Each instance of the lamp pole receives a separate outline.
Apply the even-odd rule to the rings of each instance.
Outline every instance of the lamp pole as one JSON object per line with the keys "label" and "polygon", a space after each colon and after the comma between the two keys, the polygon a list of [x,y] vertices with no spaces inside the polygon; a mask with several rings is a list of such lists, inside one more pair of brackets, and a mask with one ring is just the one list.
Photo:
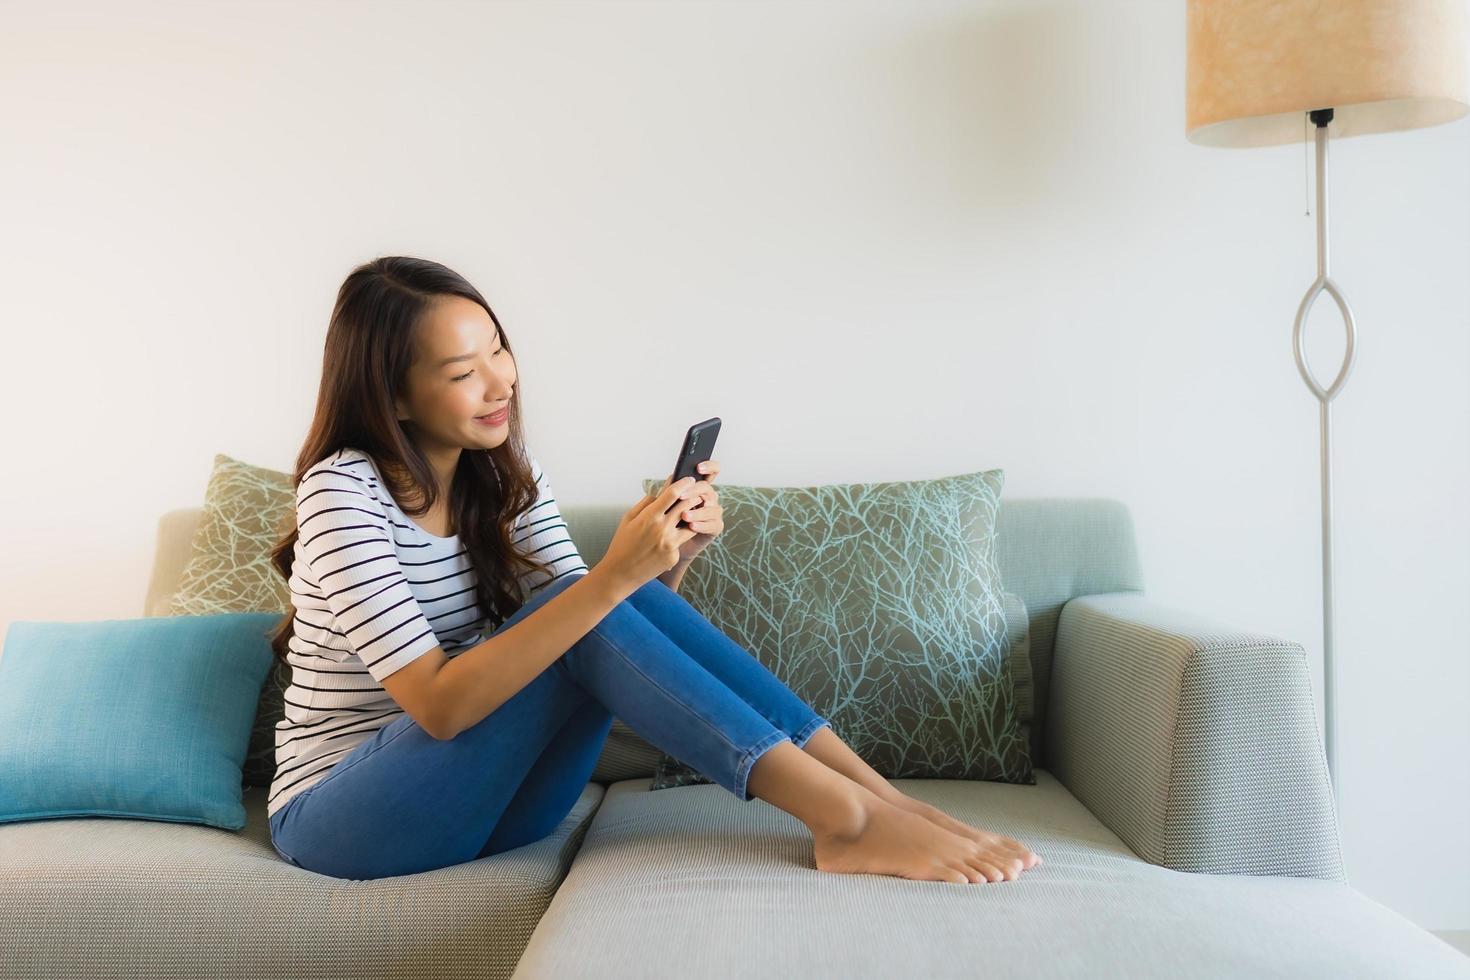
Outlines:
{"label": "lamp pole", "polygon": [[[1341,812],[1340,782],[1336,762],[1337,726],[1333,648],[1332,523],[1330,403],[1345,383],[1352,367],[1356,337],[1355,321],[1347,301],[1329,274],[1328,223],[1328,175],[1327,166],[1328,126],[1335,115],[1332,107],[1308,111],[1308,118],[1315,126],[1317,276],[1301,301],[1293,327],[1293,346],[1297,366],[1303,379],[1320,404],[1321,506],[1322,536],[1323,616],[1324,739],[1327,766],[1337,809]],[[1307,363],[1303,340],[1304,327],[1312,305],[1321,292],[1327,292],[1336,303],[1345,325],[1346,341],[1343,363],[1331,385],[1324,389],[1312,373]]]}

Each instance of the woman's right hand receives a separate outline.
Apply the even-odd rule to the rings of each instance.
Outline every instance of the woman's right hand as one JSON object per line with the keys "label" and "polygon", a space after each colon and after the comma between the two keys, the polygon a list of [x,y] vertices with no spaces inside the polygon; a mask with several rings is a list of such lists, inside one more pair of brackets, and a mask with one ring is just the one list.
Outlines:
{"label": "woman's right hand", "polygon": [[689,527],[677,527],[683,507],[675,506],[696,483],[695,477],[687,477],[675,483],[668,484],[657,494],[646,494],[622,515],[604,557],[595,567],[629,595],[657,576],[673,568],[679,562],[680,546],[698,533]]}

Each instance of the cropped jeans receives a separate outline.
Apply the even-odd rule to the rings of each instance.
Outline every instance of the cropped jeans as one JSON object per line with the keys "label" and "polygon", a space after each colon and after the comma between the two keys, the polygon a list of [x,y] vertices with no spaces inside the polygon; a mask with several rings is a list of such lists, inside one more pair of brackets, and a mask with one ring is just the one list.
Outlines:
{"label": "cropped jeans", "polygon": [[[656,578],[622,601],[558,659],[482,720],[447,741],[432,737],[406,713],[389,722],[334,764],[325,777],[290,799],[270,820],[271,843],[284,859],[299,867],[342,879],[369,879],[437,869],[491,855],[545,838],[566,817],[590,780],[615,716],[656,747],[685,762],[745,802],[751,767],[767,751],[787,738],[800,748],[826,721],[755,658]],[[584,574],[559,578],[534,595],[494,632],[510,628]]]}

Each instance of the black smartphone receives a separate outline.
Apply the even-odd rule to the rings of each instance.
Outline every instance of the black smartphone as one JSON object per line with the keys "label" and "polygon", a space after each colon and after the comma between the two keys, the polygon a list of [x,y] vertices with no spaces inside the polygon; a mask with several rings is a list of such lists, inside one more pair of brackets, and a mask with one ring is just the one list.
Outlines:
{"label": "black smartphone", "polygon": [[[703,476],[696,470],[699,464],[710,459],[721,425],[720,417],[713,417],[690,426],[686,433],[676,464],[670,479],[670,484],[691,476],[698,480]],[[680,528],[687,527],[689,523],[681,518],[676,525]]]}

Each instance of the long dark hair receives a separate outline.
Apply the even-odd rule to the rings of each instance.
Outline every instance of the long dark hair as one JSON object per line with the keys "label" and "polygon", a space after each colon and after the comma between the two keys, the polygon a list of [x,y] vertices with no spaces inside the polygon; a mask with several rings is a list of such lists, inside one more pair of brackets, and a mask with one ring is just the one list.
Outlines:
{"label": "long dark hair", "polygon": [[[396,416],[395,398],[404,391],[415,350],[415,334],[427,309],[438,298],[453,295],[474,301],[488,312],[505,348],[515,357],[501,323],[479,292],[461,276],[435,261],[411,257],[380,257],[354,268],[340,287],[326,334],[321,378],[313,422],[296,460],[293,486],[326,457],[344,448],[356,448],[372,457],[389,492],[408,515],[419,517],[433,508],[440,492],[431,464],[405,432]],[[481,609],[499,625],[523,604],[518,575],[535,570],[550,574],[546,564],[521,554],[510,537],[517,518],[537,501],[538,491],[524,446],[519,379],[509,403],[509,438],[493,450],[463,450],[451,483],[449,507],[454,525],[476,574],[476,593]],[[289,583],[298,533],[294,518],[285,537],[272,550],[272,564]],[[284,663],[295,616],[294,608],[273,630],[270,643],[276,659]],[[404,501],[422,500],[420,509],[407,510]]]}

